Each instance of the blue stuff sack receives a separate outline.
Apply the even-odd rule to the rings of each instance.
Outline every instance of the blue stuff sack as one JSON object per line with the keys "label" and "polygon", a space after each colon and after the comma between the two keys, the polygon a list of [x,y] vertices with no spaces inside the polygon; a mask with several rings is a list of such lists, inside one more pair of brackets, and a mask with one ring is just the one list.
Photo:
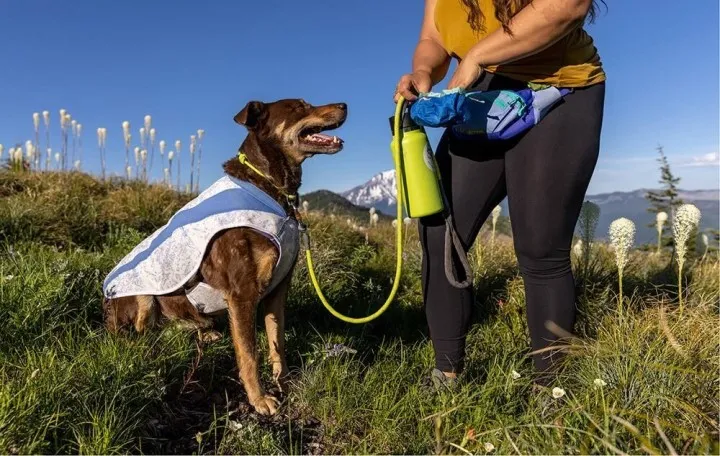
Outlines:
{"label": "blue stuff sack", "polygon": [[525,131],[539,122],[555,104],[572,90],[552,87],[537,90],[529,88],[519,90],[467,91],[460,89],[447,90],[422,94],[410,107],[410,115],[413,121],[419,125],[427,127],[450,127],[455,136],[464,139],[485,138],[491,140],[502,140],[509,139]]}

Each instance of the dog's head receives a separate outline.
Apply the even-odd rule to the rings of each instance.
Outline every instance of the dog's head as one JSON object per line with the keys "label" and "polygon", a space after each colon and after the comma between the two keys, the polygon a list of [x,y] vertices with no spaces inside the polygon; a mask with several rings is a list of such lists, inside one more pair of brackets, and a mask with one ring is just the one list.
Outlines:
{"label": "dog's head", "polygon": [[298,164],[307,158],[317,154],[333,154],[339,152],[343,146],[343,141],[336,136],[332,136],[322,133],[340,127],[345,121],[347,114],[347,107],[345,103],[338,103],[319,106],[314,106],[301,99],[284,99],[269,103],[265,103],[258,101],[250,101],[234,118],[235,122],[246,127],[250,134],[254,135],[260,146],[270,146],[283,152],[285,156]]}

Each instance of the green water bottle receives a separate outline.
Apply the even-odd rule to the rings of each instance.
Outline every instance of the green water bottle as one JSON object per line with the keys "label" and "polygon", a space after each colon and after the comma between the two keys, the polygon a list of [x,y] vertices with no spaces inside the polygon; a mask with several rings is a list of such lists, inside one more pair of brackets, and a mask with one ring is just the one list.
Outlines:
{"label": "green water bottle", "polygon": [[[444,207],[438,174],[432,149],[424,129],[412,121],[409,114],[403,113],[401,127],[401,147],[398,151],[394,138],[391,144],[391,149],[398,172],[396,178],[400,180],[403,192],[403,201],[409,217],[417,218],[435,214],[442,211]],[[390,118],[391,128],[394,131],[394,118]]]}

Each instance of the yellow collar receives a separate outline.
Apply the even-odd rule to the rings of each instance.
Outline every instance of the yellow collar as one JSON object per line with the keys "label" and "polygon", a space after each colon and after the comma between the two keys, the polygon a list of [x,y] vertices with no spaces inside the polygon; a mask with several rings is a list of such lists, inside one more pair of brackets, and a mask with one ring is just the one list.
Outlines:
{"label": "yellow collar", "polygon": [[289,204],[294,207],[297,203],[297,195],[292,195],[287,193],[283,188],[279,187],[274,183],[270,177],[265,174],[252,164],[248,159],[247,155],[239,151],[238,158],[239,162],[247,167],[255,173],[265,179],[287,199]]}

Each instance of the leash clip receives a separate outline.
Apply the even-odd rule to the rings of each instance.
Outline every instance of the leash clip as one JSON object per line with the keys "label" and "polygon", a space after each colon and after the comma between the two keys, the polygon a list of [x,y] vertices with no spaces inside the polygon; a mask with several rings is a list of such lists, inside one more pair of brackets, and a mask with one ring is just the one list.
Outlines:
{"label": "leash clip", "polygon": [[307,226],[302,221],[298,221],[298,229],[300,236],[300,243],[304,250],[309,250],[310,246],[310,242],[309,233]]}

